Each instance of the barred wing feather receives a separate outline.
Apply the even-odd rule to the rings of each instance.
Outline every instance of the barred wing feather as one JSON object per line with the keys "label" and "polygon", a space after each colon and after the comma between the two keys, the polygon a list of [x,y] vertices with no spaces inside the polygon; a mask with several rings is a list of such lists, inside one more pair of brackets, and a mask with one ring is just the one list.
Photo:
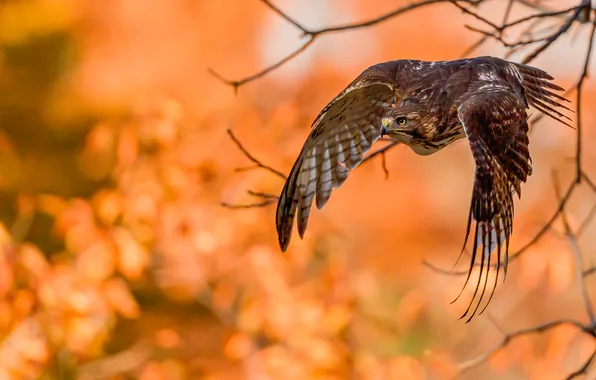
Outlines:
{"label": "barred wing feather", "polygon": [[316,195],[316,208],[322,209],[330,197],[333,188],[337,188],[343,184],[348,177],[348,173],[362,162],[363,156],[380,137],[380,130],[383,116],[396,99],[391,83],[383,81],[374,82],[355,83],[342,92],[323,109],[313,124],[313,128],[294,165],[282,190],[276,213],[276,224],[280,246],[283,251],[287,250],[293,227],[294,219],[297,215],[297,224],[300,237],[304,236],[313,201]]}

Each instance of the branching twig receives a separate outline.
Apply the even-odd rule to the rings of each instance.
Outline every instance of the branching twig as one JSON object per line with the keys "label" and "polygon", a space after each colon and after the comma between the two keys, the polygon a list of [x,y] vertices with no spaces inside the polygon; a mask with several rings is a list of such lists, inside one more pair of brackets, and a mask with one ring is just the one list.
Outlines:
{"label": "branching twig", "polygon": [[[566,216],[564,208],[561,211],[561,218],[565,231],[567,237],[571,246],[574,256],[575,270],[577,277],[578,284],[580,288],[586,311],[590,321],[591,326],[596,327],[596,319],[593,308],[591,303],[590,296],[587,290],[583,273],[583,257],[578,243],[576,237],[572,231]],[[553,175],[553,181],[556,195],[558,200],[561,200],[560,188],[558,182],[558,178],[555,172]]]}
{"label": "branching twig", "polygon": [[269,166],[264,164],[259,160],[257,159],[251,154],[248,151],[242,144],[234,135],[232,131],[229,129],[226,131],[232,140],[246,157],[256,165],[257,167],[262,168],[285,180],[287,178],[284,174],[277,170]]}
{"label": "branching twig", "polygon": [[576,371],[570,374],[566,379],[569,380],[575,379],[577,377],[584,374],[587,374],[589,368],[592,363],[596,357],[596,349],[584,364],[583,366]]}
{"label": "branching twig", "polygon": [[582,222],[578,228],[576,232],[576,234],[579,238],[590,224],[595,216],[596,216],[596,204],[594,204],[589,211],[586,217]]}
{"label": "branching twig", "polygon": [[[323,35],[344,31],[355,30],[364,28],[379,24],[405,13],[415,9],[434,4],[451,2],[453,0],[424,0],[404,6],[380,16],[366,21],[330,27],[314,30],[310,30],[278,8],[268,0],[260,0],[267,6],[302,32],[302,34],[308,38],[306,42],[298,48],[277,62],[267,67],[256,73],[238,80],[229,80],[224,77],[213,69],[207,69],[211,74],[224,83],[233,87],[235,91],[242,85],[260,78],[282,66],[302,53],[319,37]],[[479,3],[477,1],[469,0],[459,0],[463,2],[474,5]]]}
{"label": "branching twig", "polygon": [[534,60],[538,55],[544,51],[554,42],[570,28],[573,23],[578,17],[583,9],[591,6],[591,0],[582,0],[580,5],[576,8],[574,12],[560,28],[557,32],[548,37],[544,44],[539,47],[522,61],[525,64],[527,64]]}
{"label": "branching twig", "polygon": [[457,3],[456,0],[450,0],[450,2],[465,13],[470,15],[479,20],[489,25],[495,29],[499,31],[500,27],[485,18],[481,16],[477,13],[473,12],[462,6]]}
{"label": "branching twig", "polygon": [[286,63],[293,59],[304,51],[315,41],[315,35],[310,35],[308,40],[301,46],[290,54],[285,57],[279,61],[256,73],[247,77],[243,78],[239,80],[229,80],[225,78],[220,74],[214,70],[210,68],[208,72],[221,81],[233,87],[235,92],[237,92],[239,87],[242,85],[260,78],[282,66]]}
{"label": "branching twig", "polygon": [[277,202],[277,200],[275,199],[267,199],[261,202],[244,204],[233,204],[225,202],[221,202],[220,204],[224,207],[232,209],[246,209],[257,208],[266,207]]}
{"label": "branching twig", "polygon": [[[592,24],[591,33],[589,39],[586,55],[582,72],[576,86],[577,90],[576,106],[577,122],[576,154],[576,182],[580,183],[582,178],[581,159],[581,147],[582,149],[581,140],[581,114],[582,88],[584,81],[588,74],[588,69],[591,57],[594,38],[596,30],[596,17]],[[589,0],[587,4],[590,4]]]}
{"label": "branching twig", "polygon": [[505,335],[501,342],[488,351],[472,359],[465,361],[459,365],[459,372],[460,374],[486,361],[506,346],[513,340],[522,336],[533,334],[542,333],[562,325],[571,325],[576,327],[581,331],[592,335],[592,331],[580,322],[571,320],[558,320],[516,331]]}

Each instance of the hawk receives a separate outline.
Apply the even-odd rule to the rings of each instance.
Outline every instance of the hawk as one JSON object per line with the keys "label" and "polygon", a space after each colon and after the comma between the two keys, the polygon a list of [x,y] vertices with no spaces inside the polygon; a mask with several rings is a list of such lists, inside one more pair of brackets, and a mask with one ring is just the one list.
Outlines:
{"label": "hawk", "polygon": [[[313,201],[318,209],[322,209],[329,199],[333,189],[343,185],[351,170],[357,167],[373,144],[384,135],[408,146],[418,155],[429,155],[462,138],[467,138],[475,163],[475,174],[464,247],[473,228],[473,245],[469,270],[464,286],[468,284],[473,267],[480,261],[480,272],[473,296],[462,318],[471,313],[468,321],[476,314],[485,294],[490,268],[497,268],[493,287],[482,313],[492,298],[501,267],[506,275],[509,244],[513,226],[514,209],[513,198],[515,193],[521,198],[521,185],[532,172],[531,159],[528,147],[528,110],[530,106],[564,124],[570,119],[558,109],[570,110],[561,103],[569,100],[556,93],[564,89],[551,82],[554,78],[538,68],[493,57],[486,56],[475,58],[433,62],[414,60],[398,60],[376,64],[363,71],[352,83],[323,108],[313,123],[311,131],[287,179],[280,196],[276,213],[276,227],[282,252],[288,249],[295,217],[300,237],[304,236]],[[496,249],[496,263],[490,263]],[[472,312],[472,307],[478,295],[478,303]],[[485,267],[484,284],[480,284]]]}

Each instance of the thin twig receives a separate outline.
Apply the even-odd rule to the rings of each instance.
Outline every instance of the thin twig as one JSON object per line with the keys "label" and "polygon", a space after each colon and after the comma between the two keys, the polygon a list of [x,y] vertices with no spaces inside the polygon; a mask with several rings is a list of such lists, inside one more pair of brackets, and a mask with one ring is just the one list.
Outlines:
{"label": "thin twig", "polygon": [[308,34],[312,34],[312,32],[311,32],[304,27],[298,22],[285,13],[283,11],[268,0],[261,0],[263,3],[280,16],[287,21],[302,31],[305,35]]}
{"label": "thin twig", "polygon": [[513,26],[532,20],[543,18],[547,18],[555,16],[563,15],[575,10],[579,7],[575,6],[570,8],[562,10],[556,11],[544,12],[527,16],[506,24],[504,23],[499,29],[504,30]]}
{"label": "thin twig", "polygon": [[391,141],[390,143],[381,148],[371,153],[366,157],[365,157],[360,165],[365,162],[369,161],[375,157],[380,154],[384,154],[390,149],[399,144],[399,142],[397,141]]}
{"label": "thin twig", "polygon": [[577,121],[576,155],[576,182],[580,183],[582,178],[581,159],[581,153],[582,149],[581,140],[581,133],[582,129],[581,116],[582,87],[585,79],[588,74],[588,69],[591,57],[594,38],[596,30],[596,18],[592,23],[591,33],[589,39],[588,46],[584,63],[583,69],[576,87],[577,89],[576,107]]}
{"label": "thin twig", "polygon": [[584,232],[586,228],[590,225],[593,219],[596,214],[596,203],[592,205],[592,206],[586,217],[582,222],[578,228],[576,232],[576,236],[579,238]]}
{"label": "thin twig", "polygon": [[516,42],[508,42],[503,39],[500,34],[493,33],[485,31],[481,29],[467,25],[463,26],[469,30],[482,34],[483,36],[492,38],[501,43],[504,47],[508,48],[512,48],[512,49],[531,44],[542,42],[548,39],[548,37],[534,38],[523,40],[519,40]]}
{"label": "thin twig", "polygon": [[[583,257],[579,245],[575,236],[572,231],[566,216],[565,210],[563,208],[560,214],[563,225],[572,250],[574,255],[575,271],[577,277],[578,285],[580,288],[584,305],[590,321],[590,326],[596,326],[596,317],[591,302],[589,293],[587,289],[583,272]],[[557,198],[561,201],[560,189],[556,173],[553,173],[553,182],[555,191]]]}
{"label": "thin twig", "polygon": [[582,177],[584,181],[591,189],[595,194],[596,192],[596,185],[585,172],[582,172]]}
{"label": "thin twig", "polygon": [[252,75],[246,77],[239,80],[229,80],[225,78],[220,74],[214,70],[209,67],[208,72],[218,79],[224,83],[229,85],[233,87],[235,92],[237,93],[239,87],[244,84],[253,81],[262,77],[280,67],[300,54],[308,48],[315,40],[315,35],[310,35],[309,39],[300,47],[288,55],[277,62],[258,72]]}
{"label": "thin twig", "polygon": [[594,273],[596,273],[596,266],[587,269],[583,272],[583,276],[586,277],[587,277],[593,274]]}
{"label": "thin twig", "polygon": [[277,170],[269,166],[264,164],[250,153],[248,151],[236,137],[230,129],[226,130],[232,140],[246,157],[256,165],[257,167],[262,168],[272,173],[285,180],[287,178],[284,174]]}
{"label": "thin twig", "polygon": [[[361,29],[382,23],[404,13],[432,4],[451,2],[453,0],[425,0],[404,6],[380,16],[366,21],[313,30],[308,29],[288,15],[268,0],[260,0],[277,14],[290,23],[302,32],[303,36],[307,36],[307,41],[295,50],[275,63],[253,74],[238,80],[231,80],[227,79],[221,74],[210,68],[208,72],[224,83],[234,88],[235,93],[240,86],[260,78],[282,66],[306,50],[309,46],[315,42],[316,38],[325,34],[329,34],[344,31]],[[477,2],[470,0],[459,0],[470,4],[477,4]]]}
{"label": "thin twig", "polygon": [[582,10],[586,7],[590,7],[590,0],[582,0],[581,4],[577,7],[573,13],[561,27],[558,31],[547,38],[544,44],[539,47],[522,61],[525,64],[527,64],[534,60],[538,55],[544,51],[555,41],[568,30],[573,23],[577,18]]}
{"label": "thin twig", "polygon": [[541,333],[562,325],[571,325],[576,327],[583,332],[591,334],[587,327],[578,321],[568,320],[558,320],[516,331],[505,335],[501,342],[488,351],[472,359],[465,361],[459,365],[459,372],[460,374],[486,361],[507,345],[513,340],[517,338],[525,335]]}
{"label": "thin twig", "polygon": [[456,0],[450,0],[450,2],[465,13],[470,15],[479,20],[489,25],[495,29],[495,30],[499,30],[501,28],[485,18],[474,12],[469,10],[466,8],[458,4]]}
{"label": "thin twig", "polygon": [[219,202],[224,207],[235,209],[244,209],[265,207],[275,203],[279,200],[279,197],[273,194],[252,191],[251,189],[246,192],[250,195],[263,199],[261,202],[252,203],[246,204],[232,204],[225,202]]}
{"label": "thin twig", "polygon": [[509,263],[515,260],[522,254],[539,241],[542,237],[551,227],[561,212],[566,206],[573,193],[576,186],[575,182],[570,185],[565,194],[559,203],[557,208],[555,212],[542,228],[536,234],[532,239],[510,256]]}
{"label": "thin twig", "polygon": [[570,374],[566,379],[569,380],[575,379],[575,378],[587,373],[590,366],[596,357],[596,350],[595,350],[585,363],[584,362],[583,366],[576,371]]}
{"label": "thin twig", "polygon": [[382,154],[381,152],[381,162],[382,168],[385,174],[385,179],[388,179],[389,177],[389,172],[386,165],[386,156],[384,151]]}
{"label": "thin twig", "polygon": [[465,58],[469,56],[473,52],[477,49],[483,44],[487,41],[489,40],[489,36],[485,35],[483,35],[480,39],[469,47],[461,54],[460,58]]}
{"label": "thin twig", "polygon": [[[514,0],[509,0],[503,16],[502,22],[501,23],[502,25],[506,25],[508,21],[509,17],[513,7]],[[500,35],[502,36],[503,32],[504,29],[500,31]]]}
{"label": "thin twig", "polygon": [[246,191],[251,195],[256,197],[260,197],[266,199],[272,199],[277,200],[280,198],[276,195],[267,193],[257,192],[250,190]]}

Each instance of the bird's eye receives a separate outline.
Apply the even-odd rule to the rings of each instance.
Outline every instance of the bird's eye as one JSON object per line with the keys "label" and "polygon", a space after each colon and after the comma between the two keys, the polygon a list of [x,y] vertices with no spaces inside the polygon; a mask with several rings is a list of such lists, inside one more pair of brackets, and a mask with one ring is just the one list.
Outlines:
{"label": "bird's eye", "polygon": [[403,117],[399,117],[396,119],[396,123],[401,126],[406,125],[407,123],[407,118]]}

